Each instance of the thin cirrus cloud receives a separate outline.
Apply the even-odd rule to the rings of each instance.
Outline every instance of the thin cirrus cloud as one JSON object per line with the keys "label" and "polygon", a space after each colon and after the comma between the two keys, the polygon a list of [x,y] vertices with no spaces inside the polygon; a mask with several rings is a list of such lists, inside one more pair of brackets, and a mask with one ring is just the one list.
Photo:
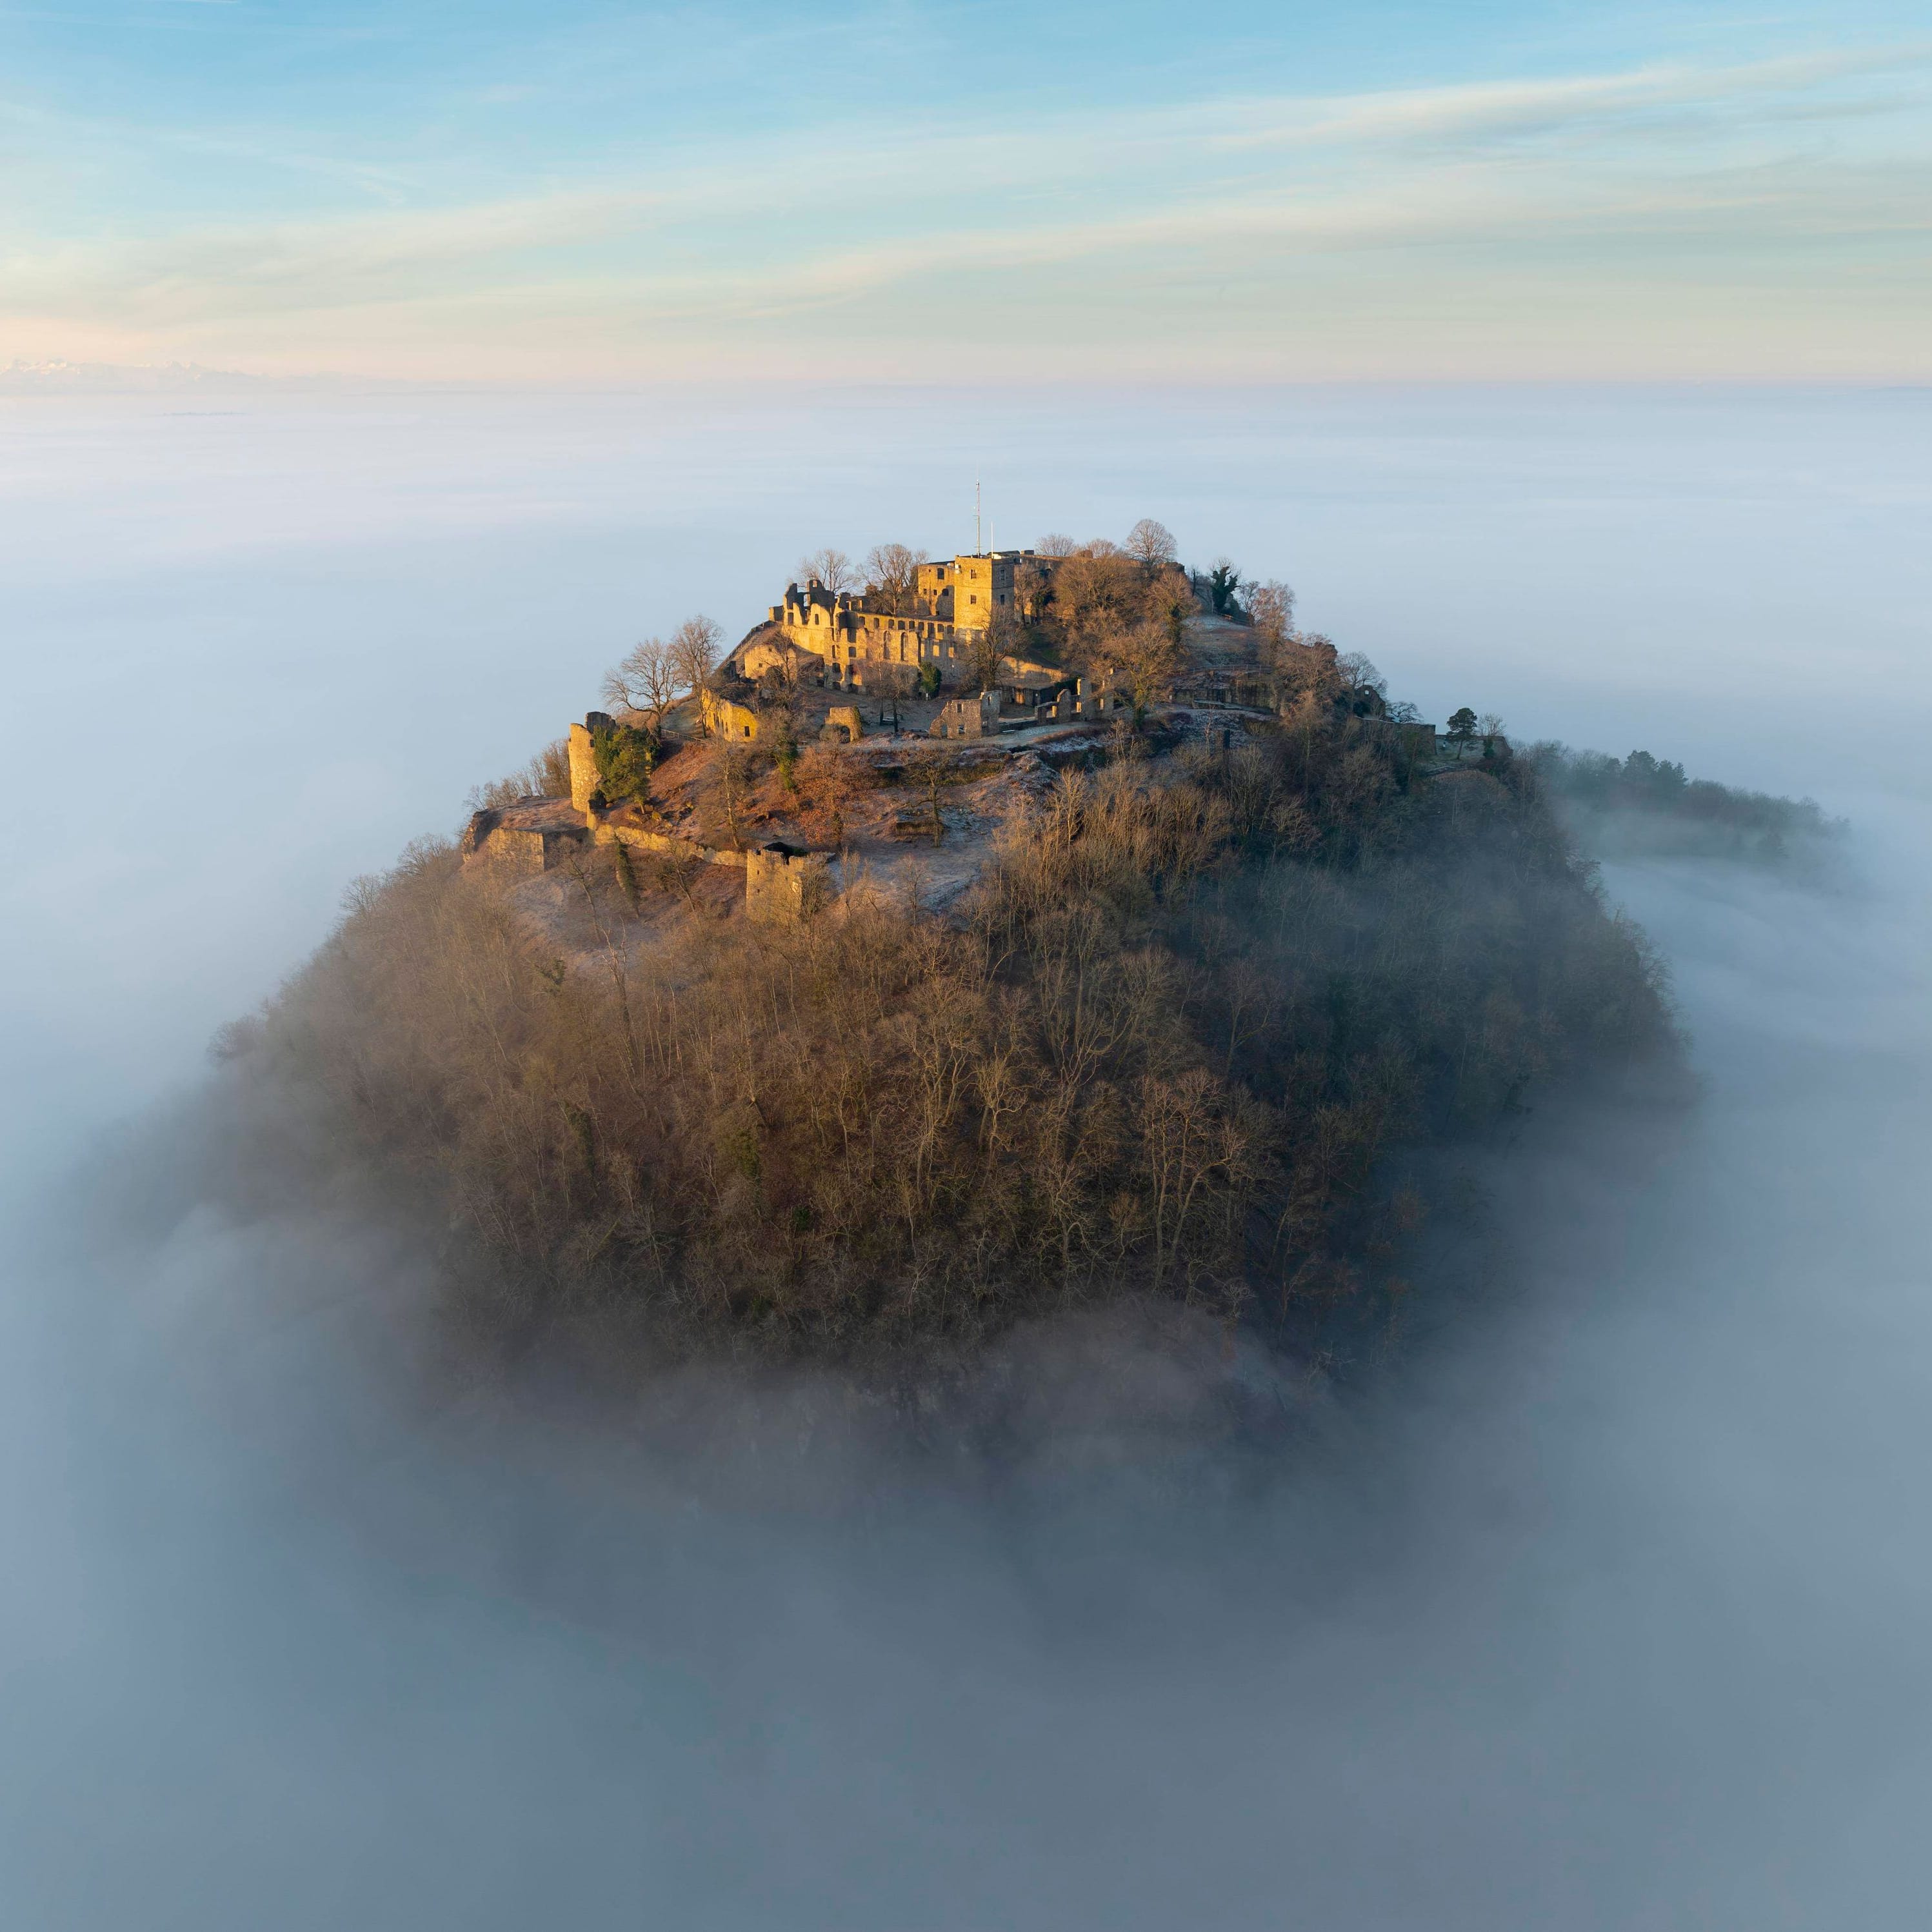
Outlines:
{"label": "thin cirrus cloud", "polygon": [[1252,95],[1112,110],[866,120],[825,141],[785,127],[631,162],[618,178],[467,200],[428,196],[398,166],[342,160],[403,205],[58,238],[19,231],[6,248],[0,327],[28,353],[64,352],[62,332],[142,358],[187,356],[269,370],[339,369],[374,374],[624,377],[700,370],[1275,376],[1545,374],[1928,376],[1928,48],[1898,45],[1696,68],[1680,63],[1538,79],[1332,94]]}
{"label": "thin cirrus cloud", "polygon": [[[1397,91],[1330,100],[1294,100],[1279,116],[1258,110],[1253,118],[1272,124],[1230,130],[1218,137],[1228,148],[1318,145],[1322,142],[1456,136],[1477,141],[1574,128],[1665,106],[1718,111],[1727,104],[1814,95],[1832,83],[1922,71],[1932,50],[1930,44],[1778,58],[1702,70],[1676,64],[1648,66],[1620,73]],[[1834,116],[1870,111],[1870,101],[1819,101],[1816,110]]]}

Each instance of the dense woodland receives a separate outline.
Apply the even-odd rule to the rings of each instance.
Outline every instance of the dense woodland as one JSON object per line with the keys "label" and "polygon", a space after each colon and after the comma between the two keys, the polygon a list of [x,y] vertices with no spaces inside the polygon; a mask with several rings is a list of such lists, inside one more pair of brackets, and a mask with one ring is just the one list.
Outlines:
{"label": "dense woodland", "polygon": [[234,1050],[248,1069],[322,1104],[343,1137],[460,1231],[469,1312],[507,1334],[588,1310],[624,1310],[670,1344],[866,1358],[922,1339],[969,1343],[1031,1310],[1130,1293],[1172,1297],[1264,1325],[1394,1306],[1430,1204],[1397,1175],[1393,1152],[1484,1132],[1559,1077],[1673,1051],[1660,972],[1640,932],[1610,911],[1546,806],[1537,772],[1501,742],[1449,774],[1430,772],[1327,648],[1299,645],[1282,718],[1238,749],[1153,756],[1131,735],[1101,770],[1061,774],[1048,800],[1004,835],[976,889],[946,920],[878,901],[784,929],[721,916],[598,851],[578,881],[606,940],[596,958],[558,960],[500,892],[434,842],[356,891],[335,935]]}

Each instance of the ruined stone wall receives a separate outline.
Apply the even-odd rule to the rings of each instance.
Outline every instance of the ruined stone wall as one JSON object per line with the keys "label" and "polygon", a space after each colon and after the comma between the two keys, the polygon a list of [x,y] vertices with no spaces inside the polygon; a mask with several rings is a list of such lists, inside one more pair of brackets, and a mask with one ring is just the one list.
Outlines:
{"label": "ruined stone wall", "polygon": [[759,726],[757,713],[746,706],[718,698],[707,689],[700,692],[702,710],[706,728],[714,735],[736,742],[755,740]]}
{"label": "ruined stone wall", "polygon": [[916,592],[922,608],[934,617],[950,620],[952,615],[952,592],[956,572],[950,560],[921,564],[918,568]]}
{"label": "ruined stone wall", "polygon": [[497,874],[518,877],[538,874],[561,864],[586,843],[586,832],[573,828],[532,828],[496,825],[476,833],[473,822],[471,832],[466,832],[462,862],[465,869],[484,868]]}
{"label": "ruined stone wall", "polygon": [[830,894],[828,867],[825,855],[796,852],[778,844],[746,854],[747,917],[764,924],[795,924],[808,918],[826,903]]}
{"label": "ruined stone wall", "polygon": [[568,730],[568,757],[572,804],[578,811],[587,811],[598,782],[591,734],[583,724],[573,722]]}
{"label": "ruined stone wall", "polygon": [[958,698],[947,703],[928,727],[928,734],[935,737],[981,736],[994,734],[1000,728],[1003,707],[998,693],[988,693],[974,697]]}
{"label": "ruined stone wall", "polygon": [[746,855],[728,848],[710,847],[675,834],[661,832],[599,814],[593,815],[592,830],[596,843],[604,845],[620,843],[636,850],[685,855],[710,864],[736,867],[744,865]]}
{"label": "ruined stone wall", "polygon": [[824,659],[788,638],[766,637],[750,645],[742,654],[739,667],[744,677],[754,683],[769,671],[775,670],[798,676],[802,682],[823,676]]}
{"label": "ruined stone wall", "polygon": [[794,602],[789,595],[784,605],[773,607],[784,641],[812,654],[830,670],[834,682],[863,682],[863,667],[884,664],[904,667],[910,676],[927,662],[938,665],[943,679],[956,664],[959,651],[951,624],[925,617],[902,617],[891,613],[868,611],[860,604],[842,599],[835,606],[814,601]]}
{"label": "ruined stone wall", "polygon": [[569,728],[568,747],[572,804],[579,812],[588,811],[592,795],[599,785],[593,738],[594,733],[613,728],[614,721],[605,712],[588,712],[583,724],[572,724]]}

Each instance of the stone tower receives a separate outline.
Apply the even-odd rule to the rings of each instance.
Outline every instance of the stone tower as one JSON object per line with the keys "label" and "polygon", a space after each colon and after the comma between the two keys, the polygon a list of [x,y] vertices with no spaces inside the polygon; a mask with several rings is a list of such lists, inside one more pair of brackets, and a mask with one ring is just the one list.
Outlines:
{"label": "stone tower", "polygon": [[577,811],[588,812],[592,794],[598,790],[600,781],[596,760],[593,737],[596,732],[613,729],[614,722],[608,714],[592,711],[581,724],[573,723],[568,729],[568,752],[572,804]]}

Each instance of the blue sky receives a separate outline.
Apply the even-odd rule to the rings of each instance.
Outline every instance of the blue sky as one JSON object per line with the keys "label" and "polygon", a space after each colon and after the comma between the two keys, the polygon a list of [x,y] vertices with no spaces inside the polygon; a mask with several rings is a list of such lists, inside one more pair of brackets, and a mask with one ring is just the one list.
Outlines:
{"label": "blue sky", "polygon": [[0,6],[0,358],[200,363],[248,370],[537,380],[756,376],[1034,380],[1666,377],[1892,380],[1932,377],[1932,8],[1876,4],[1787,8],[1354,4],[725,6],[657,10],[576,4],[264,4],[256,0],[126,0],[89,6]]}

